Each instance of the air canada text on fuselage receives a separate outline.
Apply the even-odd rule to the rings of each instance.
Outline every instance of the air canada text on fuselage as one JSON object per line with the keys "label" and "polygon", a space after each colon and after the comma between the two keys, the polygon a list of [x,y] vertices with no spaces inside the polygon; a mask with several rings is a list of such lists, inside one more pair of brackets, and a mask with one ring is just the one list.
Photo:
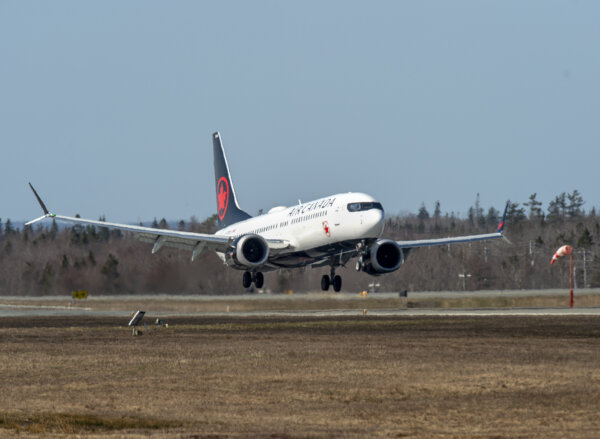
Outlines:
{"label": "air canada text on fuselage", "polygon": [[293,208],[289,211],[288,216],[292,216],[301,215],[305,213],[328,208],[333,206],[336,199],[335,197],[329,197],[331,198],[326,198],[312,202],[308,203],[302,204]]}

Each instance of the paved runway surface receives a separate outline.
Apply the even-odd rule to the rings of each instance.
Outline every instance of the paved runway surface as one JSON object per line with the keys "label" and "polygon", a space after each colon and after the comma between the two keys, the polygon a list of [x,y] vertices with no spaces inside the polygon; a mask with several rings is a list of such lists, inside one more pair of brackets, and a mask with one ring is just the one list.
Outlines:
{"label": "paved runway surface", "polygon": [[[308,302],[326,299],[339,303],[339,309],[320,309],[316,303],[314,309],[304,310],[261,310],[241,312],[185,312],[161,310],[159,305],[154,304],[154,308],[148,310],[154,317],[179,316],[218,316],[259,317],[263,316],[280,317],[330,317],[364,315],[363,309],[348,309],[344,305],[345,301],[356,300],[357,295],[353,293],[333,294],[319,293],[281,295],[258,294],[214,296],[166,295],[147,295],[101,296],[91,297],[84,302],[86,306],[72,305],[68,296],[28,297],[4,296],[0,297],[0,317],[65,316],[122,316],[126,318],[130,315],[124,310],[97,309],[93,304],[101,301],[132,302],[143,308],[144,302],[148,300],[170,303],[183,301],[192,303],[216,301],[230,301],[234,303],[253,301],[258,303],[276,300],[285,302],[302,301]],[[539,316],[548,315],[552,316],[571,315],[600,315],[600,307],[550,308],[487,308],[475,309],[453,308],[408,308],[404,307],[380,309],[369,307],[366,311],[366,315],[391,317],[410,316]],[[410,293],[409,298],[430,299],[440,298],[501,297],[552,296],[569,295],[563,290],[489,291],[465,292],[428,292]],[[374,293],[368,298],[387,299],[399,298],[398,293]],[[585,295],[600,295],[600,289],[586,289]]]}

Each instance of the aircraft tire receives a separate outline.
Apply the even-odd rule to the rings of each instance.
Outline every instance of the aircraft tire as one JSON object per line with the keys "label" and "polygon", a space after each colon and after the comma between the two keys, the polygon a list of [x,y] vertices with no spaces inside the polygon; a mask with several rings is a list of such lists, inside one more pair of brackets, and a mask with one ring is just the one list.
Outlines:
{"label": "aircraft tire", "polygon": [[257,272],[256,274],[255,272],[254,283],[257,289],[259,289],[263,287],[264,283],[264,278],[263,273],[259,272]]}
{"label": "aircraft tire", "polygon": [[333,286],[335,292],[340,292],[342,285],[342,280],[341,276],[337,275],[333,278],[332,282]]}
{"label": "aircraft tire", "polygon": [[252,282],[252,276],[250,272],[246,271],[243,275],[242,282],[243,287],[247,289],[248,288],[251,286]]}
{"label": "aircraft tire", "polygon": [[321,279],[321,289],[324,291],[328,291],[330,284],[330,279],[328,275],[323,275]]}

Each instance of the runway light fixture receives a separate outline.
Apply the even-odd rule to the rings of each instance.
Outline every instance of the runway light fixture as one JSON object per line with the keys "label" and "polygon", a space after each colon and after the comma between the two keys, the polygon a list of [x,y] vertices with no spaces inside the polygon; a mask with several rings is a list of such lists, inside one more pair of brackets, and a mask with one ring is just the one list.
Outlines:
{"label": "runway light fixture", "polygon": [[375,282],[370,282],[368,286],[369,288],[369,292],[374,293],[382,286],[380,284]]}
{"label": "runway light fixture", "polygon": [[471,278],[472,276],[472,274],[470,274],[465,271],[466,272],[460,273],[459,272],[458,277],[463,279],[463,290],[466,291],[466,282],[467,278]]}

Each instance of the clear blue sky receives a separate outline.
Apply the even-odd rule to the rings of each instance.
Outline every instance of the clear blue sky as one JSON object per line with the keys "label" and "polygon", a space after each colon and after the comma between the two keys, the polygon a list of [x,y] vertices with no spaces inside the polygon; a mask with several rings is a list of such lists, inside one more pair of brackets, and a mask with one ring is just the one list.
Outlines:
{"label": "clear blue sky", "polygon": [[289,2],[275,1],[164,2],[146,1],[0,1],[0,9],[0,217],[23,221],[39,216],[40,210],[26,183],[31,180],[53,212],[126,222],[165,217],[170,220],[208,217],[216,210],[211,135],[216,129],[222,133],[240,205],[252,214],[275,205],[289,205],[338,192],[361,191],[377,197],[389,213],[416,212],[423,201],[431,212],[437,199],[443,210],[464,214],[480,192],[482,206],[501,209],[506,199],[524,203],[534,191],[545,205],[560,192],[578,189],[586,201],[585,209],[600,205],[600,25],[600,1],[392,1],[388,2],[314,1]]}

